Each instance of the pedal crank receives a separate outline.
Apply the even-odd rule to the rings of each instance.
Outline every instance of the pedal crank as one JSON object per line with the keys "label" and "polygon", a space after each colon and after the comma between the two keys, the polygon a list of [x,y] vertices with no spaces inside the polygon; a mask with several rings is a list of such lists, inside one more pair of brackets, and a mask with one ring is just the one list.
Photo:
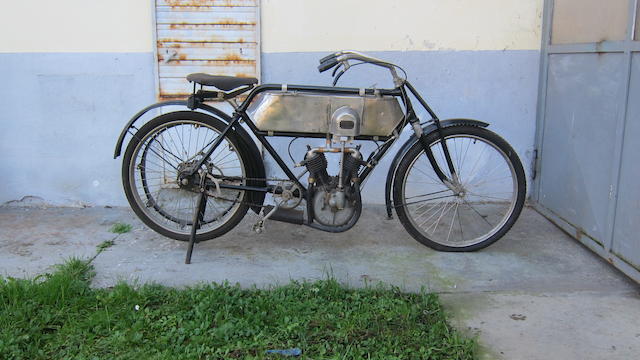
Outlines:
{"label": "pedal crank", "polygon": [[[256,233],[261,234],[264,230],[264,222],[270,218],[277,210],[279,206],[277,203],[271,210],[254,224],[253,229]],[[263,207],[263,211],[262,214],[264,212],[264,208]]]}

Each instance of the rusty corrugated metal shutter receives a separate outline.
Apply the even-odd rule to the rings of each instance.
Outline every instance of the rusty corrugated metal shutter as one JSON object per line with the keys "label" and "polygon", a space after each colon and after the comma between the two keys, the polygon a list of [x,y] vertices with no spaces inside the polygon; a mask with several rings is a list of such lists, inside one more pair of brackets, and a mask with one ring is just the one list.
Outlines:
{"label": "rusty corrugated metal shutter", "polygon": [[156,0],[156,29],[159,97],[164,99],[175,97],[184,97],[191,93],[191,87],[184,77],[191,73],[202,72],[217,75],[226,75],[259,78],[259,34],[258,21],[259,15],[258,0]]}

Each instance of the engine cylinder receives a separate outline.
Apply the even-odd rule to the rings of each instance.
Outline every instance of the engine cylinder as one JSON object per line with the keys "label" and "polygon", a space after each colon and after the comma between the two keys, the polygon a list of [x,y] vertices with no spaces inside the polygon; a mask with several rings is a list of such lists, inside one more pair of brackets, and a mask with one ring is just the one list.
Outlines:
{"label": "engine cylinder", "polygon": [[320,152],[315,152],[311,151],[305,156],[306,166],[309,172],[309,177],[315,180],[318,184],[324,184],[328,183],[329,177],[327,171],[327,167],[328,163],[324,153]]}
{"label": "engine cylinder", "polygon": [[344,155],[342,164],[343,178],[343,186],[347,186],[353,179],[353,178],[357,176],[361,163],[361,159],[350,153]]}

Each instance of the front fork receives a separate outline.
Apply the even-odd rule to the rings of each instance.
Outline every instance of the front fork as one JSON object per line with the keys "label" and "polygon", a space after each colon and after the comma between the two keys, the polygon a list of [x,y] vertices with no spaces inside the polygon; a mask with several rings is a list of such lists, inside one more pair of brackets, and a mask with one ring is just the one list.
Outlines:
{"label": "front fork", "polygon": [[438,120],[435,121],[441,141],[440,142],[451,177],[450,179],[442,170],[439,165],[427,140],[422,128],[417,120],[412,125],[415,133],[420,142],[431,165],[439,179],[449,188],[456,193],[459,191],[460,183],[444,137]]}
{"label": "front fork", "polygon": [[452,178],[447,177],[438,164],[428,143],[426,137],[418,119],[415,115],[411,102],[408,99],[406,91],[402,87],[403,98],[407,107],[407,113],[414,115],[409,118],[416,136],[419,140],[427,156],[430,163],[439,179],[450,189],[455,193],[459,193],[461,188],[459,180],[445,140],[439,118],[417,91],[408,81],[404,81],[404,85],[414,96],[422,106],[429,114],[432,118],[437,129],[446,163]]}

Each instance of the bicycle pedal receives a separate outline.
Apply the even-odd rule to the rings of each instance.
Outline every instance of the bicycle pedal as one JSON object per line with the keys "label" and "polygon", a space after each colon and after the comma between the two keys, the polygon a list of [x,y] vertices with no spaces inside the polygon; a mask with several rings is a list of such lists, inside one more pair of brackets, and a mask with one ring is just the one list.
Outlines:
{"label": "bicycle pedal", "polygon": [[256,224],[253,225],[253,231],[257,233],[258,234],[262,234],[260,233],[264,232],[264,222],[263,220],[259,220]]}

